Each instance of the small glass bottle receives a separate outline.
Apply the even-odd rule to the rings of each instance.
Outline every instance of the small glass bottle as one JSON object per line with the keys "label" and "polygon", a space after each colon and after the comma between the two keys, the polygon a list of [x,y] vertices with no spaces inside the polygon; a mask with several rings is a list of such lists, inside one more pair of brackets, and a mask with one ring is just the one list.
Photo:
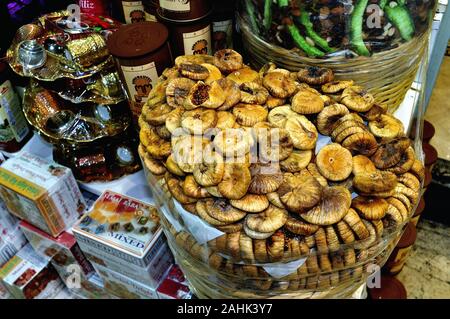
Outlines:
{"label": "small glass bottle", "polygon": [[0,62],[0,150],[12,153],[20,150],[27,141],[28,141],[32,134],[22,110],[22,106],[19,97],[13,88],[13,86],[10,80],[10,75],[7,67],[5,63]]}

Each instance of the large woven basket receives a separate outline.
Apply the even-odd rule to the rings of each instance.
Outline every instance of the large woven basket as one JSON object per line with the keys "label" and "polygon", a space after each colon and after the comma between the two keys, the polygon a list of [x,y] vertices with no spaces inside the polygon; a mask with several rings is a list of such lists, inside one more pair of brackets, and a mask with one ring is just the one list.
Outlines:
{"label": "large woven basket", "polygon": [[351,79],[365,88],[374,95],[377,101],[388,108],[390,112],[394,112],[401,103],[414,80],[420,63],[428,43],[429,31],[393,49],[374,54],[370,57],[356,57],[351,59],[341,56],[319,59],[302,56],[296,52],[268,43],[251,31],[245,19],[237,12],[237,19],[242,35],[242,41],[248,61],[252,67],[258,68],[270,61],[274,62],[278,67],[285,68],[291,71],[296,71],[305,66],[318,66],[332,69],[338,80]]}
{"label": "large woven basket", "polygon": [[[361,241],[346,245],[341,245],[338,250],[317,251],[317,247],[311,247],[309,251],[294,260],[290,258],[285,258],[277,263],[267,264],[248,263],[234,260],[226,253],[218,252],[210,242],[202,244],[198,242],[186,223],[186,212],[178,205],[168,190],[163,177],[154,175],[146,169],[144,164],[145,175],[152,191],[155,204],[159,207],[163,229],[175,258],[191,285],[191,288],[199,298],[228,299],[235,298],[296,298],[300,299],[311,298],[349,298],[372,275],[385,263],[398,241],[407,222],[390,229],[385,229],[382,235],[368,245],[364,245]],[[268,266],[281,268],[292,267],[292,262],[297,262],[298,268],[287,275],[274,277],[266,271]]]}

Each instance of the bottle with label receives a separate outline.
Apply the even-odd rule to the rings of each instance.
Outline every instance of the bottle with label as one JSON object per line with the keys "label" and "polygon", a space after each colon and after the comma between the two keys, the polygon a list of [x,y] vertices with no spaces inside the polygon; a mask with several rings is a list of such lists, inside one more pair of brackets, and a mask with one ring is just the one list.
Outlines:
{"label": "bottle with label", "polygon": [[31,131],[28,126],[28,124],[23,113],[21,102],[16,92],[14,91],[13,86],[10,80],[8,69],[5,63],[0,62],[0,150],[8,152],[15,152],[21,149],[31,136]]}
{"label": "bottle with label", "polygon": [[218,0],[213,0],[212,28],[212,48],[213,52],[223,49],[228,48],[233,48],[233,35],[235,0],[228,1]]}

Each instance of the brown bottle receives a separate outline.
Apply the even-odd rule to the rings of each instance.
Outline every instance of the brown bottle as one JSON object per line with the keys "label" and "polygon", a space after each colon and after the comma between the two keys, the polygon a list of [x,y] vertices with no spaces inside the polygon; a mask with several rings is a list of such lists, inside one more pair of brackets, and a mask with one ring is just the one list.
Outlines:
{"label": "brown bottle", "polygon": [[9,70],[5,63],[0,62],[0,150],[12,153],[20,150],[27,141],[28,141],[32,134],[22,110],[22,106],[19,97],[13,88],[10,78]]}

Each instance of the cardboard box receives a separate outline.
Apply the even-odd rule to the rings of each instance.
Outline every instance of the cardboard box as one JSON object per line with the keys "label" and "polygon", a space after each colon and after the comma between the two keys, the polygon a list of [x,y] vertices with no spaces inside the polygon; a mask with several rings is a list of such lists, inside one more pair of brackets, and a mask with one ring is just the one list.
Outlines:
{"label": "cardboard box", "polygon": [[182,284],[188,286],[189,284],[182,271],[178,265],[176,264],[174,264],[170,269],[166,277],[166,278],[171,280]]}
{"label": "cardboard box", "polygon": [[6,206],[0,198],[0,267],[4,265],[8,261],[28,242],[19,228],[19,221],[7,211]]}
{"label": "cardboard box", "polygon": [[107,268],[150,286],[157,287],[160,281],[159,265],[155,263],[155,258],[161,249],[169,251],[159,223],[159,218],[156,208],[138,200],[106,190],[96,202],[91,211],[82,218],[73,228],[73,232],[80,247],[91,262]]}
{"label": "cardboard box", "polygon": [[193,295],[188,286],[184,285],[180,283],[169,279],[165,279],[158,288],[157,292],[159,300],[160,299],[192,299]]}
{"label": "cardboard box", "polygon": [[105,289],[111,294],[119,298],[124,299],[158,299],[158,296],[156,292],[155,288],[145,285],[121,274],[105,267],[98,265],[94,265],[94,266],[101,277],[103,281]]}
{"label": "cardboard box", "polygon": [[117,297],[109,293],[104,287],[103,281],[99,275],[94,271],[89,278],[83,277],[80,282],[80,287],[73,287],[68,289],[71,293],[75,295],[80,299],[116,299]]}
{"label": "cardboard box", "polygon": [[[30,224],[24,221],[20,221],[20,227],[31,245],[36,252],[41,254],[50,258],[53,265],[58,269],[65,269],[69,266],[73,265],[78,266],[83,275],[89,277],[95,270],[91,264],[84,255],[76,241],[74,235],[69,232],[63,232],[56,237],[53,237],[47,234]],[[71,269],[65,271],[71,272]]]}
{"label": "cardboard box", "polygon": [[83,299],[81,298],[68,289],[67,288],[63,288],[60,292],[53,297],[53,299]]}
{"label": "cardboard box", "polygon": [[9,292],[0,280],[0,300],[4,299],[8,299],[12,298],[11,294]]}
{"label": "cardboard box", "polygon": [[77,183],[70,169],[27,152],[23,152],[19,155],[9,159],[0,166],[0,195],[11,213],[49,234],[56,236],[73,225],[86,208],[86,204],[82,196]]}
{"label": "cardboard box", "polygon": [[158,288],[157,291],[159,299],[191,299],[193,295],[188,285],[188,282],[185,277],[178,265],[174,264],[170,269],[166,276]]}
{"label": "cardboard box", "polygon": [[52,299],[64,286],[57,273],[53,268],[48,259],[43,258],[39,253],[38,255],[28,243],[8,262],[0,269],[0,278],[5,286],[14,298],[23,299]]}

